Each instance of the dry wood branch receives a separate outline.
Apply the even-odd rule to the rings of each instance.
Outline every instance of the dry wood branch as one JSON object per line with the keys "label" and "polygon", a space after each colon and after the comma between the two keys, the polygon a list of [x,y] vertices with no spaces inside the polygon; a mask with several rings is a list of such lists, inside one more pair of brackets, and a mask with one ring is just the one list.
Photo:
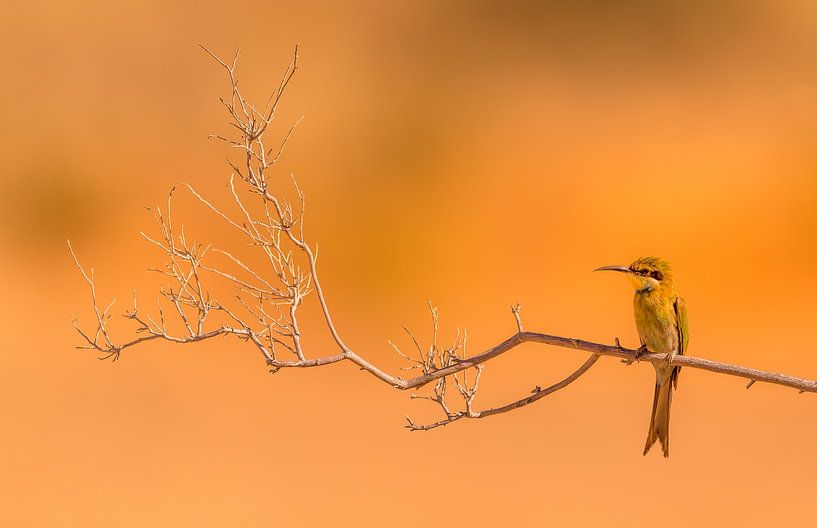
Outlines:
{"label": "dry wood branch", "polygon": [[[231,335],[259,349],[271,373],[284,369],[310,368],[348,361],[398,390],[412,390],[429,386],[427,394],[415,394],[411,397],[431,401],[442,409],[444,420],[420,426],[409,419],[409,430],[429,430],[466,418],[476,419],[508,412],[528,405],[573,383],[603,356],[617,357],[627,363],[635,361],[668,364],[668,357],[622,347],[616,337],[614,346],[524,330],[518,304],[511,307],[517,331],[503,342],[469,357],[466,352],[468,331],[458,331],[448,346],[440,345],[439,310],[429,303],[432,322],[430,344],[423,346],[420,339],[406,328],[415,352],[408,354],[390,342],[395,351],[410,363],[404,370],[418,370],[417,376],[406,379],[385,372],[346,345],[334,323],[317,269],[317,245],[311,246],[304,237],[305,195],[293,179],[296,207],[275,190],[273,170],[300,119],[285,134],[277,149],[265,148],[264,137],[269,130],[283,96],[298,67],[298,49],[265,107],[261,111],[240,91],[236,75],[238,51],[226,62],[202,46],[227,73],[230,95],[221,100],[235,135],[211,134],[240,155],[240,161],[227,160],[231,171],[226,208],[186,186],[203,206],[235,228],[238,236],[264,263],[251,266],[226,250],[189,242],[183,226],[173,225],[173,190],[169,193],[165,210],[152,208],[158,235],[141,234],[153,246],[159,249],[166,262],[156,270],[168,282],[159,289],[155,316],[140,311],[134,291],[132,308],[123,315],[136,324],[136,336],[126,340],[114,340],[108,329],[113,301],[100,310],[92,267],[86,273],[69,243],[69,252],[89,288],[95,323],[94,331],[83,331],[75,320],[74,325],[84,343],[79,347],[99,351],[101,359],[119,359],[121,352],[151,340],[187,344]],[[583,365],[563,380],[545,389],[536,388],[528,397],[494,408],[475,410],[474,404],[487,362],[527,342],[590,352],[591,356]],[[747,389],[757,382],[775,384],[805,392],[817,392],[816,381],[678,354],[669,364],[748,379]],[[313,357],[302,343],[299,309],[315,293],[327,330],[338,350]],[[217,300],[209,289],[209,280],[225,281],[235,289],[230,303]],[[224,269],[210,262],[211,254],[222,255],[234,269]],[[458,411],[446,399],[452,393],[463,401]],[[217,313],[230,324],[213,322],[211,313]],[[174,334],[171,318],[182,330]]]}
{"label": "dry wood branch", "polygon": [[576,380],[594,365],[599,358],[599,355],[591,355],[578,369],[562,380],[544,389],[538,386],[533,389],[530,396],[518,400],[502,406],[481,411],[473,411],[469,409],[464,412],[457,413],[442,420],[428,424],[422,425],[416,425],[408,416],[406,428],[413,431],[424,431],[446,425],[460,419],[465,418],[478,419],[508,412],[535,402],[546,396],[566,387]]}

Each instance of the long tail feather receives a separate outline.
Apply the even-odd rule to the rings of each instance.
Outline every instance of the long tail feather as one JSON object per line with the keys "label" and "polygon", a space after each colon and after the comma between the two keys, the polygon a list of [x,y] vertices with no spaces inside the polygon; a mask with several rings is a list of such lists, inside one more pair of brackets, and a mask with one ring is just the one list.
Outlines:
{"label": "long tail feather", "polygon": [[656,382],[650,423],[648,435],[643,454],[646,455],[654,443],[658,440],[661,444],[664,457],[669,457],[669,427],[670,411],[672,396],[672,381],[666,378],[663,384]]}

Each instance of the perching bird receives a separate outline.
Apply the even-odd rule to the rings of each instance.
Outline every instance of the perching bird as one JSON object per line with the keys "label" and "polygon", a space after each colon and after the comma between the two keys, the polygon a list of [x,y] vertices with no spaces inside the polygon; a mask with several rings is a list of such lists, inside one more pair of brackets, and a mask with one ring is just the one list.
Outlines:
{"label": "perching bird", "polygon": [[[687,349],[689,336],[686,306],[682,298],[675,291],[672,271],[668,262],[654,257],[645,257],[637,260],[628,267],[618,266],[604,266],[594,271],[606,270],[626,273],[635,287],[634,308],[636,325],[642,346],[640,350],[660,354],[668,354],[668,362],[678,354],[684,355]],[[677,386],[680,367],[653,363],[657,374],[652,411],[647,440],[644,450],[645,456],[654,443],[659,439],[665,457],[669,457],[669,428],[670,410],[673,391]]]}

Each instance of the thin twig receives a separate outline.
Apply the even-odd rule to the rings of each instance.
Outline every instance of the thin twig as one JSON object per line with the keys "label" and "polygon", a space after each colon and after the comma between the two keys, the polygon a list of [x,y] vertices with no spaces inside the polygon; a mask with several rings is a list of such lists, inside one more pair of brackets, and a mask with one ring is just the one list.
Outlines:
{"label": "thin twig", "polygon": [[517,326],[519,333],[524,332],[520,314],[521,306],[518,302],[516,305],[511,307],[511,310],[514,316]]}
{"label": "thin twig", "polygon": [[482,411],[474,411],[468,410],[461,412],[442,420],[428,424],[422,425],[418,425],[408,418],[406,428],[413,431],[427,430],[446,425],[462,418],[477,419],[504,413],[514,410],[533,403],[548,395],[568,386],[591,368],[600,357],[594,354],[589,357],[578,369],[562,380],[544,389],[537,386],[533,390],[531,395],[503,406],[489,409]]}

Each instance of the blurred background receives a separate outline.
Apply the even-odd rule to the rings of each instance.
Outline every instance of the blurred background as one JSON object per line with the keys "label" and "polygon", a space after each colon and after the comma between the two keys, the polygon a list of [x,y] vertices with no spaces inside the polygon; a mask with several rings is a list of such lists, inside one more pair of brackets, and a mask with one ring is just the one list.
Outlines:
{"label": "blurred background", "polygon": [[[129,307],[132,288],[150,308],[161,279],[146,270],[163,260],[138,234],[156,232],[145,206],[163,205],[170,188],[188,182],[218,203],[226,203],[227,149],[206,134],[231,132],[217,98],[228,94],[225,74],[195,44],[201,42],[225,57],[242,45],[239,75],[244,92],[265,102],[299,43],[302,60],[269,138],[282,137],[291,123],[304,115],[275,174],[284,187],[293,172],[307,194],[307,238],[319,245],[322,282],[342,336],[356,351],[393,373],[402,365],[386,340],[408,347],[402,323],[426,340],[431,332],[426,300],[440,307],[444,339],[467,325],[473,354],[509,336],[515,328],[508,306],[520,301],[526,329],[635,347],[630,286],[619,277],[591,273],[594,268],[656,254],[671,261],[690,311],[691,355],[817,378],[817,345],[812,341],[817,313],[817,7],[810,1],[410,1],[316,2],[38,1],[5,3],[0,21],[0,155],[0,292],[4,334],[0,351],[0,520],[4,526],[449,525],[594,525],[787,524],[813,516],[817,466],[817,402],[812,395],[775,387],[687,369],[674,400],[670,461],[655,451],[642,458],[653,389],[653,368],[604,359],[574,385],[517,412],[416,434],[403,429],[406,414],[420,422],[440,419],[438,408],[390,388],[347,364],[269,375],[257,351],[236,339],[184,346],[151,344],[127,351],[117,363],[99,361],[81,344],[69,321],[92,325],[89,295],[67,252],[69,237],[84,265],[95,267],[101,303],[117,297],[117,315]],[[528,344],[486,365],[476,406],[499,405],[560,379],[586,359],[583,353]],[[175,205],[190,238],[244,251],[234,234],[179,188]],[[332,351],[312,300],[302,325],[308,355]],[[133,326],[118,318],[111,327],[120,340],[132,334]]]}

